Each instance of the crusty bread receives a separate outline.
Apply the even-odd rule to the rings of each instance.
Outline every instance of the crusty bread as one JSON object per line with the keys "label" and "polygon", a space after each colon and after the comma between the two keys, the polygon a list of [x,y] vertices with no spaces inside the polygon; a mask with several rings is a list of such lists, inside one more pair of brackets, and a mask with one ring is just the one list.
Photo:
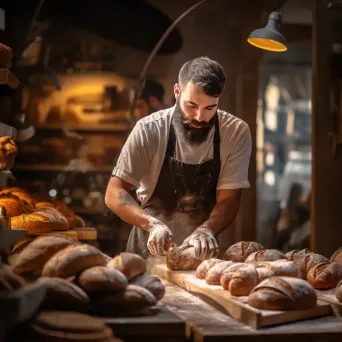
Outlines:
{"label": "crusty bread", "polygon": [[52,203],[43,201],[41,202],[37,202],[35,205],[35,207],[36,209],[43,208],[47,207],[54,208],[54,205]]}
{"label": "crusty bread", "polygon": [[283,259],[287,260],[287,257],[281,252],[277,250],[273,249],[263,249],[265,250],[260,250],[256,252],[251,253],[246,259],[245,262],[248,263],[253,263],[263,261],[273,261]]}
{"label": "crusty bread", "polygon": [[258,283],[259,283],[268,278],[275,276],[275,274],[270,270],[264,267],[256,267],[256,270],[258,274]]}
{"label": "crusty bread", "polygon": [[5,194],[9,194],[18,198],[24,205],[27,212],[31,212],[34,210],[36,201],[31,195],[24,190],[19,188],[11,187],[13,188],[10,188],[4,189],[0,191],[0,195]]}
{"label": "crusty bread", "polygon": [[311,253],[313,253],[307,248],[303,248],[305,249],[298,249],[292,250],[288,252],[285,254],[287,258],[289,261],[293,261],[299,257],[306,254]]}
{"label": "crusty bread", "polygon": [[17,148],[15,143],[13,139],[9,136],[4,136],[0,137],[0,171],[8,170],[12,168],[14,164],[14,160],[17,154]]}
{"label": "crusty bread", "polygon": [[46,295],[42,304],[41,308],[45,309],[62,310],[71,310],[82,311],[86,310],[89,303],[89,298],[87,294],[78,286],[72,282],[65,279],[53,277],[40,277],[37,282],[42,282],[46,288]]}
{"label": "crusty bread", "polygon": [[314,288],[319,289],[328,289],[336,287],[338,283],[342,280],[342,264],[328,262],[324,262],[316,265],[311,268],[310,269],[307,275],[307,280]]}
{"label": "crusty bread", "polygon": [[126,277],[128,281],[129,281],[135,277],[146,272],[146,263],[144,259],[140,255],[133,253],[126,252],[122,252],[111,260],[107,263],[107,267],[116,269],[123,273]]}
{"label": "crusty bread", "polygon": [[86,244],[75,244],[77,245],[72,245],[61,250],[52,256],[47,262],[44,266],[42,273],[43,276],[54,277],[67,278],[71,276],[76,275],[81,272],[88,268],[95,266],[106,266],[107,261],[103,253],[93,246]]}
{"label": "crusty bread", "polygon": [[340,301],[338,302],[342,302],[342,279],[337,285],[335,291],[336,298]]}
{"label": "crusty bread", "polygon": [[136,285],[144,288],[150,291],[155,297],[157,301],[161,300],[164,297],[165,293],[165,287],[161,281],[159,277],[145,273],[138,276],[132,279],[130,282],[131,285]]}
{"label": "crusty bread", "polygon": [[103,266],[94,266],[96,267],[91,267],[83,271],[79,276],[78,283],[82,289],[84,289],[87,293],[100,292],[110,292],[117,291],[125,289],[128,283],[127,279],[123,273],[116,269],[110,268]]}
{"label": "crusty bread", "polygon": [[119,316],[136,314],[140,314],[145,312],[145,310],[153,306],[157,303],[156,299],[152,293],[146,289],[142,287],[135,285],[129,284],[125,290],[108,294],[102,294],[98,296],[91,299],[91,304],[92,312],[103,315]]}
{"label": "crusty bread", "polygon": [[307,279],[307,274],[310,269],[311,268],[316,265],[323,262],[330,262],[327,258],[322,255],[313,253],[308,253],[310,254],[305,254],[295,259],[294,262],[298,268],[299,268],[302,279]]}
{"label": "crusty bread", "polygon": [[300,278],[301,276],[299,268],[296,265],[293,261],[283,260],[285,259],[279,259],[281,260],[262,262],[260,262],[259,265],[264,267],[270,270],[277,276],[282,276],[295,277]]}
{"label": "crusty bread", "polygon": [[188,247],[184,249],[185,248],[181,247],[179,248],[173,248],[171,253],[170,251],[166,258],[166,263],[167,267],[171,270],[195,270],[201,264],[202,260],[198,259],[195,258],[195,248],[193,247]]}
{"label": "crusty bread", "polygon": [[14,273],[9,266],[5,264],[1,264],[0,267],[0,293],[5,292],[11,292],[19,289],[25,286],[26,285],[26,281],[20,276]]}
{"label": "crusty bread", "polygon": [[212,259],[203,260],[196,270],[196,277],[200,279],[205,279],[206,275],[209,270],[210,269],[218,263],[223,262],[223,260],[218,259],[214,258],[210,258]]}
{"label": "crusty bread", "polygon": [[317,302],[317,296],[313,287],[304,280],[299,278],[289,277],[272,277],[266,279],[257,285],[250,293],[248,299],[248,304],[253,307],[266,310],[306,310],[315,307]]}
{"label": "crusty bread", "polygon": [[241,241],[232,245],[228,248],[224,254],[223,259],[226,260],[230,260],[234,262],[244,262],[249,255],[260,250],[262,250],[266,248],[256,242],[242,241]]}
{"label": "crusty bread", "polygon": [[9,194],[4,194],[0,195],[0,206],[5,207],[7,216],[12,217],[20,215],[26,213],[26,210],[24,205],[22,201],[17,197],[13,195]]}
{"label": "crusty bread", "polygon": [[212,285],[220,285],[220,280],[221,276],[226,269],[234,263],[231,261],[224,261],[222,262],[217,264],[211,268],[209,270],[206,275],[205,279],[207,284]]}
{"label": "crusty bread", "polygon": [[225,271],[222,275],[220,281],[221,285],[224,289],[230,291],[231,295],[238,296],[247,296],[253,288],[257,285],[258,281],[258,273],[256,268],[251,264],[246,264],[246,265],[237,270],[233,271]]}
{"label": "crusty bread", "polygon": [[330,259],[331,262],[339,263],[342,264],[342,247],[340,247],[340,248],[336,250],[333,254]]}
{"label": "crusty bread", "polygon": [[21,251],[12,268],[15,273],[20,274],[31,279],[35,279],[39,277],[46,262],[55,254],[66,247],[79,243],[67,237],[55,234],[50,234],[52,235],[40,236],[33,241],[28,244],[25,249]]}

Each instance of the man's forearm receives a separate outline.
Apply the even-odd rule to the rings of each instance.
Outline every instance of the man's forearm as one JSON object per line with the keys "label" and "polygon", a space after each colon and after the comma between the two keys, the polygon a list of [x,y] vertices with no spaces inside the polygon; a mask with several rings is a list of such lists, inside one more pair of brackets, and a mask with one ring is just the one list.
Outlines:
{"label": "man's forearm", "polygon": [[106,196],[106,203],[109,208],[124,221],[132,225],[136,226],[145,230],[149,231],[153,224],[156,219],[146,213],[126,190],[121,188],[112,188]]}
{"label": "man's forearm", "polygon": [[237,214],[239,207],[240,201],[236,198],[227,198],[217,203],[213,209],[207,221],[206,221],[200,226],[211,229],[214,233],[216,235],[228,227],[234,220]]}

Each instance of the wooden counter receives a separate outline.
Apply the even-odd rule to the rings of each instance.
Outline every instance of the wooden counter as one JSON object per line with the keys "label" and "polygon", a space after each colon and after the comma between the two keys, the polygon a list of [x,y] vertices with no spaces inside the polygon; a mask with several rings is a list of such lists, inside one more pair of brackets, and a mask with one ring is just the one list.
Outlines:
{"label": "wooden counter", "polygon": [[166,295],[160,302],[167,305],[169,309],[185,320],[187,324],[186,330],[188,339],[195,342],[206,341],[213,341],[217,342],[224,341],[235,341],[240,342],[249,341],[253,342],[266,341],[289,341],[293,342],[298,341],[302,342],[311,341],[341,341],[342,337],[342,320],[332,316],[307,320],[295,323],[290,323],[272,327],[255,330],[235,320],[215,309],[198,298],[166,281],[163,281],[167,288]]}

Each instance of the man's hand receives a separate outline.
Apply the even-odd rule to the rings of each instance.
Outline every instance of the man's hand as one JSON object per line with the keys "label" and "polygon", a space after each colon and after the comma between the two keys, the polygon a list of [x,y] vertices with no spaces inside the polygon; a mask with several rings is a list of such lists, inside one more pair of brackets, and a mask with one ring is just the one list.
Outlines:
{"label": "man's hand", "polygon": [[183,242],[182,246],[186,245],[189,247],[195,247],[195,258],[203,260],[217,257],[219,253],[219,247],[213,232],[211,229],[204,227],[199,227],[187,238]]}
{"label": "man's hand", "polygon": [[152,227],[149,231],[149,236],[147,246],[149,250],[152,255],[166,255],[169,248],[171,248],[173,244],[172,239],[173,235],[170,229],[163,223],[157,220],[152,223]]}

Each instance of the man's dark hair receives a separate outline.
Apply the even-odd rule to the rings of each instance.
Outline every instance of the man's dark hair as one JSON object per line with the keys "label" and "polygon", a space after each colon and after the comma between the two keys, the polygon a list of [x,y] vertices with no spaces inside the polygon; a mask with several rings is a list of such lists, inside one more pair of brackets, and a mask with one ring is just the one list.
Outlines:
{"label": "man's dark hair", "polygon": [[225,76],[223,68],[218,62],[211,59],[207,57],[200,57],[189,61],[184,64],[181,69],[179,73],[178,82],[182,89],[187,83],[191,81],[197,88],[203,90],[204,93],[209,96],[217,97],[221,95],[223,91],[225,84]]}
{"label": "man's dark hair", "polygon": [[163,102],[164,98],[164,92],[165,94],[164,88],[161,83],[151,80],[146,80],[145,83],[144,87],[141,93],[140,98],[147,100],[152,96],[156,97],[159,101]]}

